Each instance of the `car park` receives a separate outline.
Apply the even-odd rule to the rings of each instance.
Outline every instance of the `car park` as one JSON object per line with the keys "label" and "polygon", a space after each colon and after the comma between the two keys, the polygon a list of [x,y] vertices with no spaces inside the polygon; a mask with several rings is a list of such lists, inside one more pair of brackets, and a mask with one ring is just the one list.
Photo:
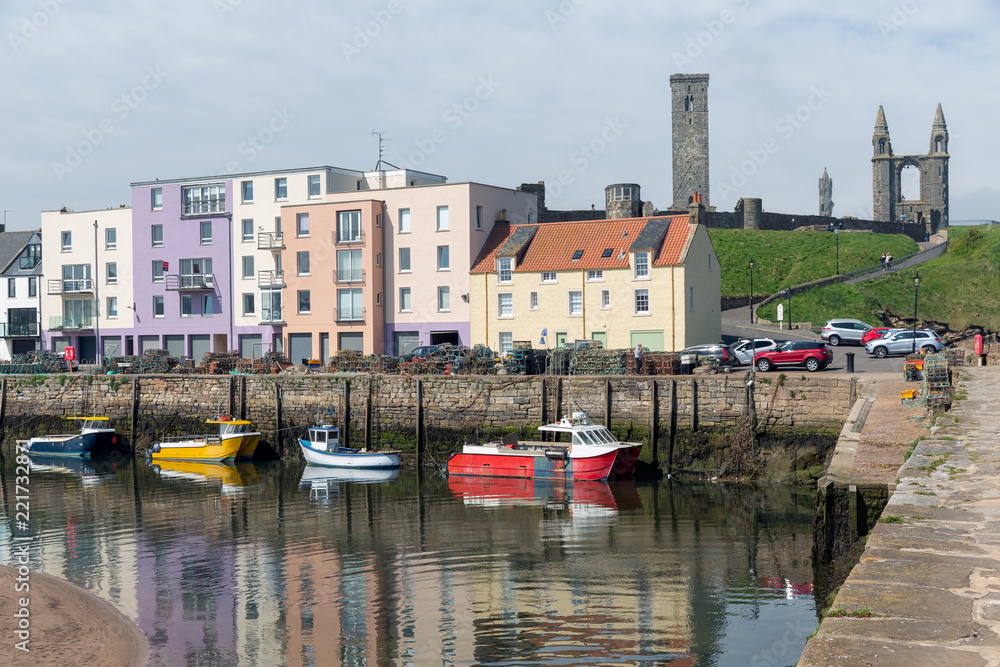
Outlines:
{"label": "car park", "polygon": [[933,330],[919,329],[917,330],[900,330],[887,334],[881,338],[870,341],[865,346],[866,352],[878,358],[884,358],[893,354],[907,354],[919,351],[925,354],[940,352],[943,346],[939,337]]}
{"label": "car park", "polygon": [[836,346],[843,342],[852,342],[860,344],[863,336],[869,332],[873,327],[859,320],[847,318],[831,319],[825,323],[820,333],[821,338],[832,346]]}
{"label": "car park", "polygon": [[753,365],[753,358],[755,353],[775,349],[780,343],[770,338],[755,338],[753,339],[742,339],[733,344],[732,348],[738,359],[741,365]]}
{"label": "car park", "polygon": [[802,366],[811,372],[826,368],[833,360],[833,353],[826,343],[821,341],[797,340],[783,343],[773,350],[755,353],[755,364],[757,369],[763,372],[767,372],[778,366]]}
{"label": "car park", "polygon": [[709,344],[690,346],[681,351],[680,355],[694,353],[700,356],[711,356],[717,358],[720,366],[736,367],[740,365],[740,361],[733,350],[732,346],[724,343],[718,343],[714,344]]}
{"label": "car park", "polygon": [[888,327],[874,327],[861,338],[861,343],[865,344],[870,341],[881,337],[890,332],[898,331],[899,330]]}

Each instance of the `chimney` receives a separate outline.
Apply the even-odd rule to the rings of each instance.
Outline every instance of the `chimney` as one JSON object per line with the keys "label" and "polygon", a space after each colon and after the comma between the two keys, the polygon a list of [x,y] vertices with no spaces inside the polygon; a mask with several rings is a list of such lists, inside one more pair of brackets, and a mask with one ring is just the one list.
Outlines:
{"label": "chimney", "polygon": [[705,225],[707,221],[705,213],[706,209],[702,201],[702,195],[698,192],[694,192],[692,196],[692,200],[689,206],[689,224],[700,224]]}

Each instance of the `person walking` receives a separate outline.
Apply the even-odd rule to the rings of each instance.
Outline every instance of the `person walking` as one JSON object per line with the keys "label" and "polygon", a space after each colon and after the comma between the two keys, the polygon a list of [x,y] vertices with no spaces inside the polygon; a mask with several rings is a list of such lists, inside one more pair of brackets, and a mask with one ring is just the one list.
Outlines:
{"label": "person walking", "polygon": [[880,259],[880,268],[885,271],[886,257],[886,253],[882,252]]}
{"label": "person walking", "polygon": [[892,269],[892,261],[893,259],[891,254],[887,252],[886,257],[886,266],[887,270],[891,271]]}
{"label": "person walking", "polygon": [[643,374],[642,371],[642,365],[643,349],[642,344],[638,342],[634,350],[634,355],[636,370],[636,374],[639,375]]}

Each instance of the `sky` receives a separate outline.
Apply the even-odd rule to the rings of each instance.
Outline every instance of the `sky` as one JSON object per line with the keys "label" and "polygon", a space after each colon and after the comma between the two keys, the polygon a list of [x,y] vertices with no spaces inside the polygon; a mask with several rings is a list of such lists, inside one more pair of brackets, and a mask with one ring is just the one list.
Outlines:
{"label": "sky", "polygon": [[377,166],[381,131],[388,163],[446,176],[450,182],[473,181],[510,188],[545,180],[550,209],[603,208],[605,185],[638,182],[644,199],[663,209],[672,202],[669,75],[676,73],[709,73],[711,205],[731,211],[740,197],[761,197],[767,211],[816,214],[819,179],[825,167],[833,180],[834,215],[871,216],[871,135],[880,103],[884,107],[895,154],[926,154],[936,106],[941,103],[949,130],[951,220],[1000,219],[994,164],[1000,145],[994,119],[1000,91],[994,83],[1000,62],[1000,5],[986,0],[846,0],[820,3],[779,0],[712,0],[696,3],[671,0],[509,0],[492,4],[438,0],[365,0],[350,3],[313,0],[178,0],[140,3],[122,0],[5,0],[0,6],[0,73],[5,99],[0,108],[0,203],[8,230],[37,229],[42,210],[96,210],[130,204],[130,182],[328,165],[365,171]]}

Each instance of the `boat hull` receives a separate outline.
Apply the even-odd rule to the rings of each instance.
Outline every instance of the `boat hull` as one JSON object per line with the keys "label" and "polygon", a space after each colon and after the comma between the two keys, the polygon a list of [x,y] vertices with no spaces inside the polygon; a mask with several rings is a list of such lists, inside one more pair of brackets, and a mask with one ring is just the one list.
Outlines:
{"label": "boat hull", "polygon": [[87,458],[96,453],[110,451],[114,443],[115,430],[111,429],[64,435],[42,436],[31,438],[23,445],[27,453],[53,456]]}
{"label": "boat hull", "polygon": [[235,459],[237,455],[248,436],[256,435],[259,441],[259,434],[244,434],[238,436],[223,438],[194,438],[190,440],[172,441],[157,443],[158,450],[151,453],[152,460],[188,460],[211,461],[225,461]]}
{"label": "boat hull", "polygon": [[246,461],[252,459],[261,438],[261,434],[258,432],[253,433],[247,433],[244,438],[237,453],[236,458],[237,460]]}
{"label": "boat hull", "polygon": [[632,476],[642,450],[642,444],[638,444],[630,447],[621,447],[612,468],[612,472],[616,478]]}
{"label": "boat hull", "polygon": [[585,480],[598,481],[607,479],[618,454],[617,448],[584,457],[546,455],[546,451],[558,453],[558,450],[521,451],[513,450],[506,452],[498,448],[496,453],[488,452],[485,446],[476,451],[466,451],[452,454],[448,461],[448,475],[462,475],[496,477],[519,477],[543,479]]}
{"label": "boat hull", "polygon": [[391,469],[400,467],[400,460],[397,452],[364,452],[347,449],[341,449],[332,452],[317,450],[310,446],[309,441],[300,438],[299,443],[304,457],[308,463],[320,466],[338,468],[367,469]]}

